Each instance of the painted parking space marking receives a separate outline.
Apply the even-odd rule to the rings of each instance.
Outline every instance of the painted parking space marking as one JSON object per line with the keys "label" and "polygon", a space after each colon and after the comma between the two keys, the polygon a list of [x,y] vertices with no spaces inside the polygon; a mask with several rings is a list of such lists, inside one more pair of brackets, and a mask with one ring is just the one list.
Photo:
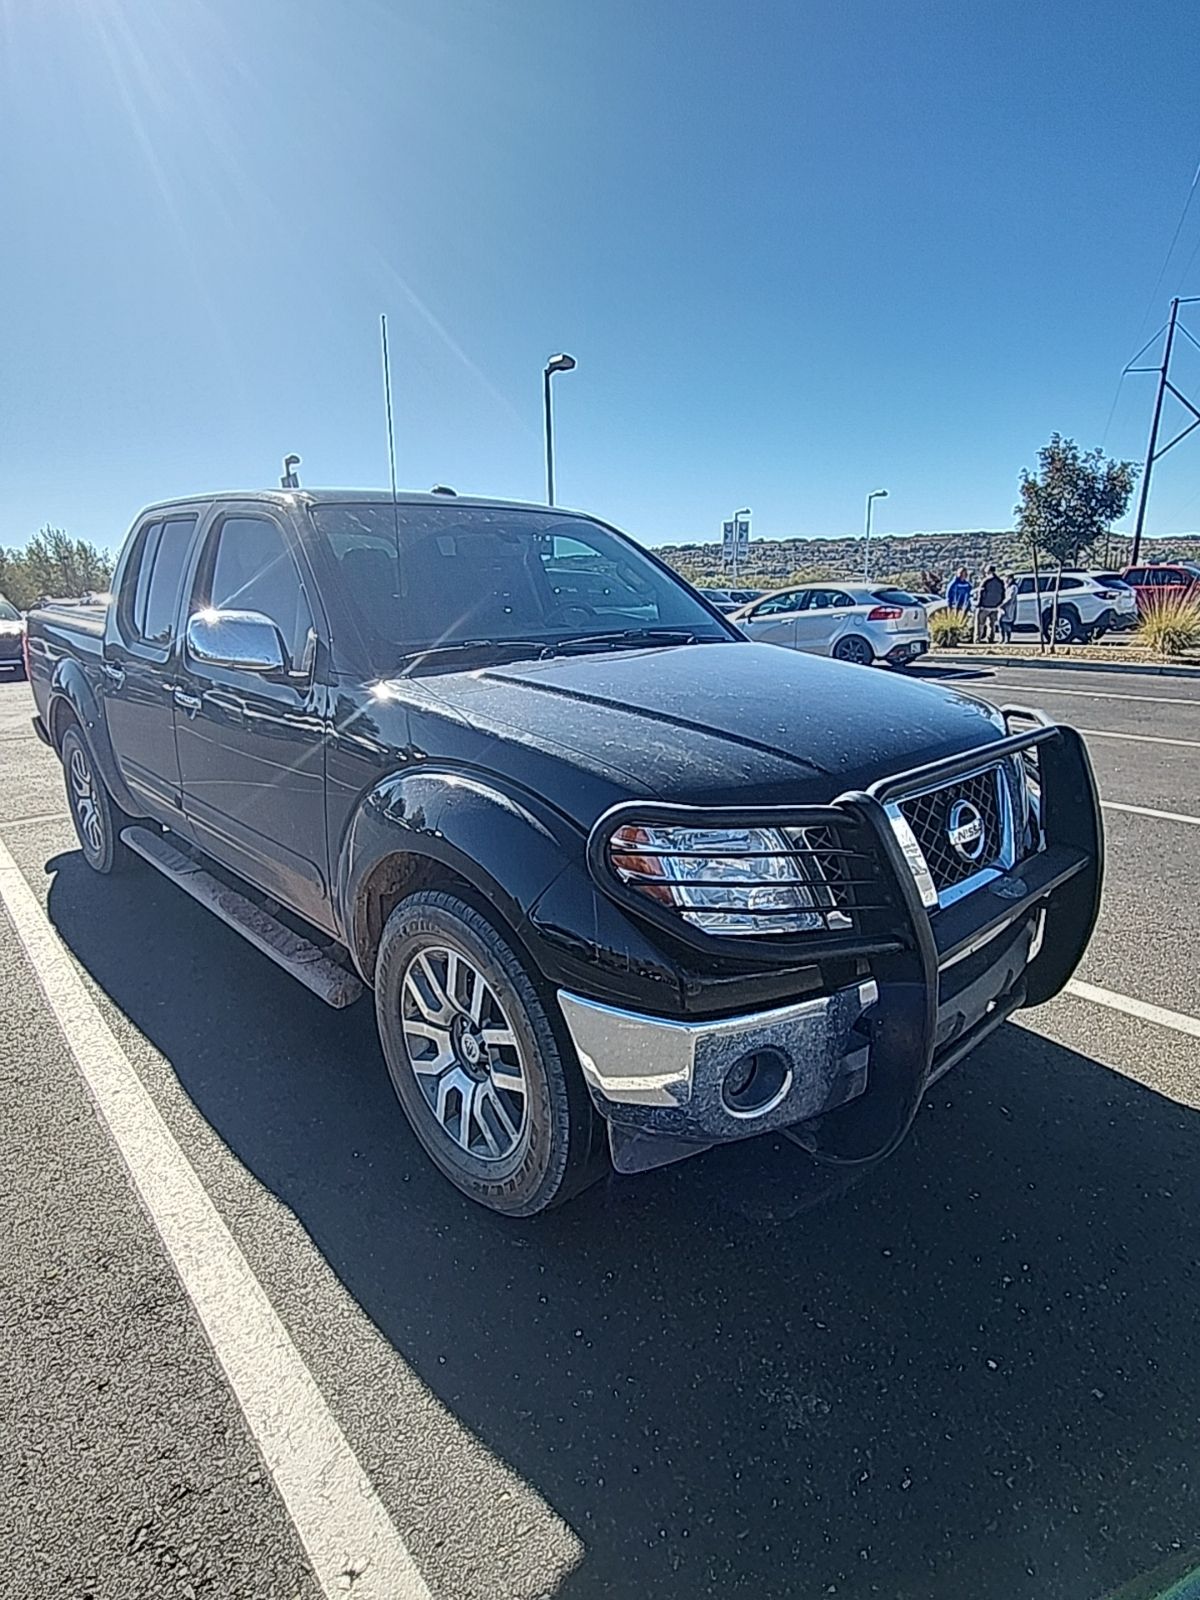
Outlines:
{"label": "painted parking space marking", "polygon": [[1174,738],[1163,736],[1134,734],[1109,730],[1102,730],[1079,727],[1076,731],[1088,737],[1101,737],[1133,742],[1143,742],[1196,749],[1200,749],[1200,740]]}
{"label": "painted parking space marking", "polygon": [[1200,1039],[1200,1018],[1141,1001],[1093,984],[1073,979],[1066,985],[1064,993],[1183,1034]]}
{"label": "painted parking space marking", "polygon": [[1125,803],[1101,800],[1102,809],[1184,824],[1200,826],[1200,817]]}
{"label": "painted parking space marking", "polygon": [[1093,699],[1119,700],[1146,703],[1200,707],[1200,699],[1129,693],[1114,691],[1088,690],[1037,684],[1035,690],[1026,684],[1011,683],[1006,681],[995,685],[1006,690],[1028,690],[1035,695],[1048,694]]}
{"label": "painted parking space marking", "polygon": [[340,1600],[349,1591],[360,1600],[430,1600],[430,1593],[403,1541],[256,1276],[86,988],[67,951],[6,847],[0,842],[0,896],[74,1060],[201,1323],[328,1600]]}

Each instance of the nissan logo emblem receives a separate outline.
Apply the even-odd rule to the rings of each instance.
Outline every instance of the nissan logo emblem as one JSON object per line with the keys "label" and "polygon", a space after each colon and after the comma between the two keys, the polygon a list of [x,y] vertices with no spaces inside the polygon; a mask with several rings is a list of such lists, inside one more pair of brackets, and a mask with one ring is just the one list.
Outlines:
{"label": "nissan logo emblem", "polygon": [[968,801],[960,799],[954,802],[949,812],[947,836],[951,845],[967,861],[976,861],[982,855],[985,843],[985,833],[982,815],[976,807]]}

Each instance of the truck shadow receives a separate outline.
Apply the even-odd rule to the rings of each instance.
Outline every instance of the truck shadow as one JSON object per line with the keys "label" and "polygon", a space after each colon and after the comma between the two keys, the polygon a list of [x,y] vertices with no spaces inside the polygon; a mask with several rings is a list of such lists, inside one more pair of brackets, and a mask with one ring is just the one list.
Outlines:
{"label": "truck shadow", "polygon": [[508,1225],[462,1202],[430,1169],[395,1109],[367,1004],[333,1014],[149,872],[100,884],[73,854],[51,861],[50,916],[99,985],[169,1061],[192,1102],[241,1161],[289,1207],[373,1323],[459,1420],[555,1507],[584,1543],[583,1561],[556,1589],[560,1600],[613,1596],[886,1596],[890,1600],[1090,1600],[1177,1553],[1195,1533],[1200,1511],[1200,1404],[1197,1371],[1200,1156],[1197,1115],[1074,1052],[1010,1025],[932,1093],[904,1150],[852,1188],[814,1206],[822,1185],[790,1144],[760,1140],[634,1180],[614,1180],[539,1223]]}

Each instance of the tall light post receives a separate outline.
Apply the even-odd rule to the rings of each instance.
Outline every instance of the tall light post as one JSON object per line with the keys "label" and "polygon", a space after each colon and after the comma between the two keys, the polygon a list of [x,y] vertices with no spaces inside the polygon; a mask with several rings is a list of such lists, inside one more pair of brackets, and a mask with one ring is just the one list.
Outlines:
{"label": "tall light post", "polygon": [[876,489],[867,495],[866,504],[865,535],[863,571],[864,581],[869,581],[870,551],[869,546],[872,523],[873,503],[876,499],[885,498],[889,495],[887,489]]}
{"label": "tall light post", "polygon": [[570,354],[560,353],[550,357],[544,369],[544,401],[547,501],[552,507],[555,503],[554,466],[551,386],[551,377],[555,373],[573,370],[578,363]]}

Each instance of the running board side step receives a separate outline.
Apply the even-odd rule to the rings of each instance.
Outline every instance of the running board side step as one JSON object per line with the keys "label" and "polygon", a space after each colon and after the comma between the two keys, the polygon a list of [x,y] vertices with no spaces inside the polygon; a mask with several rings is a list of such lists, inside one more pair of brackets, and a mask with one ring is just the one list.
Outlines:
{"label": "running board side step", "polygon": [[329,1005],[339,1009],[350,1005],[363,994],[363,985],[356,975],[334,961],[318,946],[285,925],[244,895],[226,885],[163,835],[144,827],[132,826],[121,831],[123,843]]}

